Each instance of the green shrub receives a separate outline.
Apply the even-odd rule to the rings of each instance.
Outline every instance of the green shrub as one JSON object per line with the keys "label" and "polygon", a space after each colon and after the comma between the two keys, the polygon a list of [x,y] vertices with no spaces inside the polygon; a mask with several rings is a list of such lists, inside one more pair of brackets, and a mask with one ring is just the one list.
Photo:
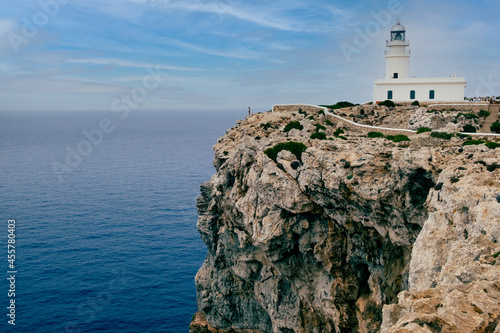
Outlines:
{"label": "green shrub", "polygon": [[329,126],[334,126],[335,124],[329,120],[328,119],[324,122]]}
{"label": "green shrub", "polygon": [[326,127],[320,124],[315,124],[316,130],[316,132],[319,132],[321,130],[326,130]]}
{"label": "green shrub", "polygon": [[384,106],[390,107],[394,107],[396,106],[394,102],[390,100],[386,100],[380,103],[379,104],[379,105]]}
{"label": "green shrub", "polygon": [[471,113],[463,114],[465,113],[460,113],[455,117],[457,118],[461,116],[464,116],[465,119],[476,119],[479,117],[475,114]]}
{"label": "green shrub", "polygon": [[303,125],[301,125],[299,121],[290,121],[285,127],[283,131],[285,132],[289,132],[292,129],[296,129],[301,130],[303,129]]}
{"label": "green shrub", "polygon": [[348,175],[350,176],[347,176],[348,181],[349,180],[353,178],[353,175]]}
{"label": "green shrub", "polygon": [[480,110],[478,114],[480,118],[481,117],[485,118],[488,117],[490,114],[490,112],[485,110]]}
{"label": "green shrub", "polygon": [[500,256],[500,251],[494,254],[493,255],[494,258],[496,258]]}
{"label": "green shrub", "polygon": [[287,150],[289,151],[296,156],[297,160],[301,160],[302,153],[308,148],[303,143],[290,141],[291,142],[279,143],[271,148],[266,149],[264,152],[269,158],[276,162],[277,157],[278,153],[282,151],[283,150]]}
{"label": "green shrub", "polygon": [[303,111],[300,107],[298,113],[303,115],[306,116],[307,116],[307,112]]}
{"label": "green shrub", "polygon": [[469,145],[477,145],[485,143],[485,141],[481,140],[468,140],[463,143],[464,146]]}
{"label": "green shrub", "polygon": [[343,130],[339,128],[340,129],[338,129],[334,132],[334,136],[337,137],[341,134],[345,133],[344,132],[344,130]]}
{"label": "green shrub", "polygon": [[313,134],[309,137],[312,139],[315,139],[326,140],[326,134],[323,132],[317,132]]}
{"label": "green shrub", "polygon": [[455,134],[461,139],[471,139],[473,138],[469,135],[460,133]]}
{"label": "green shrub", "polygon": [[455,135],[444,132],[432,132],[430,137],[443,139],[448,140],[449,140]]}
{"label": "green shrub", "polygon": [[391,135],[387,135],[386,138],[387,139],[392,141],[395,137],[396,136]]}
{"label": "green shrub", "polygon": [[490,129],[491,131],[496,133],[500,133],[500,123],[497,121],[491,125]]}
{"label": "green shrub", "polygon": [[432,131],[432,129],[427,127],[422,127],[417,130],[417,134],[422,134],[420,133],[428,132]]}
{"label": "green shrub", "polygon": [[320,105],[320,106],[329,108],[330,109],[338,109],[342,108],[351,107],[355,106],[355,104],[345,101],[342,101],[332,105]]}
{"label": "green shrub", "polygon": [[488,148],[493,149],[500,147],[500,143],[492,142],[486,142],[486,144],[485,144]]}
{"label": "green shrub", "polygon": [[403,135],[399,134],[395,136],[392,140],[392,141],[396,143],[404,141],[412,141],[405,135]]}
{"label": "green shrub", "polygon": [[420,108],[420,103],[416,100],[410,105],[415,106],[419,106]]}
{"label": "green shrub", "polygon": [[474,133],[476,133],[476,128],[474,126],[467,124],[468,125],[464,125],[463,130],[463,132]]}
{"label": "green shrub", "polygon": [[317,113],[320,115],[325,115],[325,114],[324,110],[321,110]]}
{"label": "green shrub", "polygon": [[292,169],[296,170],[300,165],[300,162],[298,161],[293,161],[290,165]]}
{"label": "green shrub", "polygon": [[263,124],[262,122],[261,126],[262,126],[264,130],[266,130],[273,127],[268,121],[266,124]]}
{"label": "green shrub", "polygon": [[370,138],[375,138],[384,137],[384,134],[383,134],[379,132],[372,132],[374,131],[370,132],[366,135]]}
{"label": "green shrub", "polygon": [[315,120],[314,116],[311,115],[311,117],[310,115],[308,119],[311,120]]}
{"label": "green shrub", "polygon": [[343,140],[347,140],[348,139],[344,136],[339,135],[339,136],[336,137],[339,138]]}

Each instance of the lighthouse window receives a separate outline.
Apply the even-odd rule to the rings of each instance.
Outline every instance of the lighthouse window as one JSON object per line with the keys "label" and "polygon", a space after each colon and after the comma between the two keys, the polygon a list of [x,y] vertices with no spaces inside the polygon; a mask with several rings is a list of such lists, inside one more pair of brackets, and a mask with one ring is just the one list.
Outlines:
{"label": "lighthouse window", "polygon": [[416,91],[412,90],[410,92],[410,99],[413,99],[411,100],[415,99],[415,92]]}
{"label": "lighthouse window", "polygon": [[435,99],[435,90],[430,90],[429,93],[429,99]]}
{"label": "lighthouse window", "polygon": [[389,100],[393,99],[393,91],[391,90],[389,90],[387,94],[387,99]]}
{"label": "lighthouse window", "polygon": [[398,77],[398,73],[394,73],[393,76],[394,79],[397,79]]}

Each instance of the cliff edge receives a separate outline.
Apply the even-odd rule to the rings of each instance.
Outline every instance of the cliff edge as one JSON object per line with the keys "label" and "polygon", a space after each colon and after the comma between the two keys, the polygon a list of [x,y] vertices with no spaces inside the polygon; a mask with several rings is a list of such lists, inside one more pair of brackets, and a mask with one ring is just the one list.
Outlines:
{"label": "cliff edge", "polygon": [[[448,140],[431,136],[430,132],[410,135],[400,140],[374,135],[346,125],[317,108],[297,106],[290,110],[251,115],[238,123],[214,145],[216,174],[201,186],[201,195],[198,199],[198,229],[208,248],[207,258],[196,276],[198,313],[194,317],[189,332],[282,332],[500,332],[500,165],[498,159],[500,150],[484,144],[464,145],[466,138],[454,137]],[[399,125],[408,128],[417,123],[438,124],[449,129],[456,125],[456,115],[445,114],[441,122],[424,119],[437,115],[414,107],[392,110],[377,106],[365,107],[362,113],[359,106],[343,112],[367,115],[371,124],[391,113],[412,113]]]}

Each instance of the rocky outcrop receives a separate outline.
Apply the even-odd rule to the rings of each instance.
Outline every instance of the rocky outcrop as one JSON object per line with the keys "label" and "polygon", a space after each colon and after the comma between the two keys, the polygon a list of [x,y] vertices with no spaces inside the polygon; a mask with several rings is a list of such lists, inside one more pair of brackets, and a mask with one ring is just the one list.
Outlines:
{"label": "rocky outcrop", "polygon": [[[227,132],[214,147],[216,173],[209,182],[202,184],[197,204],[199,212],[198,229],[208,248],[207,258],[196,277],[198,313],[190,326],[192,332],[500,332],[500,243],[500,172],[498,162],[499,150],[491,150],[484,145],[462,146],[463,140],[455,138],[448,141],[430,137],[429,133],[410,136],[411,141],[395,143],[384,138],[369,138],[364,134],[338,127],[334,118],[312,110],[298,110],[252,115]],[[284,149],[274,156],[265,150],[285,142],[298,142],[308,147],[304,152]],[[303,129],[283,130],[290,121],[298,121]],[[324,132],[328,140],[309,139],[317,131]]]}

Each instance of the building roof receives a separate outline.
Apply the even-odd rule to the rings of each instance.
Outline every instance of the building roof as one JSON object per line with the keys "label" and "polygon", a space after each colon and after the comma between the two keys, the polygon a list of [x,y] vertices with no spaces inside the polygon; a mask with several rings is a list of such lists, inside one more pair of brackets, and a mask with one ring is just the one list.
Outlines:
{"label": "building roof", "polygon": [[400,23],[399,19],[397,19],[396,25],[392,27],[391,31],[406,31],[405,26]]}

